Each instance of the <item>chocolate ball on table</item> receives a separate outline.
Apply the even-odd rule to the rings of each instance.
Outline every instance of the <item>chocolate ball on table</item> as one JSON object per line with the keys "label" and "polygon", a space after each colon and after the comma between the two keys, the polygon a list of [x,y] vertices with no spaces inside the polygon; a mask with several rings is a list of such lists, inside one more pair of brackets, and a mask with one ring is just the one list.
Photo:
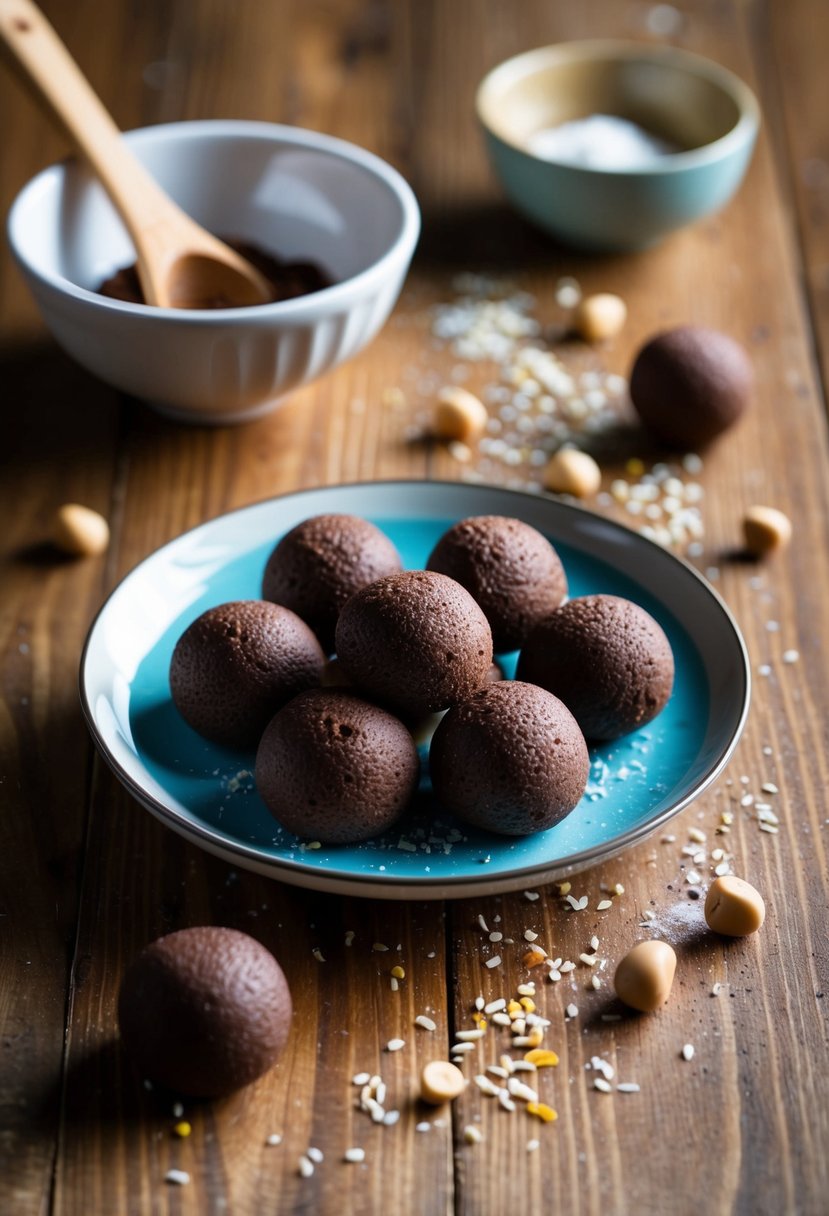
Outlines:
{"label": "chocolate ball on table", "polygon": [[288,1038],[293,1007],[287,981],[278,963],[266,948],[246,934],[222,927],[196,927],[174,932],[155,941],[139,954],[125,974],[120,990],[118,1012],[122,1041],[145,1077],[191,1097],[222,1097],[258,1078],[274,1064]]}
{"label": "chocolate ball on table", "polygon": [[455,581],[434,571],[407,571],[378,580],[354,595],[343,607],[336,630],[337,657],[350,679],[372,699],[387,705],[403,716],[415,720],[465,699],[488,679],[493,657],[491,629],[482,610],[469,593]]}
{"label": "chocolate ball on table", "polygon": [[561,603],[567,592],[567,580],[562,564],[550,542],[533,527],[517,519],[498,516],[478,516],[459,521],[441,537],[428,559],[427,568],[449,576],[466,588],[483,610],[492,628],[494,650],[501,652],[519,648],[535,625]]}
{"label": "chocolate ball on table", "polygon": [[354,843],[380,835],[396,821],[407,808],[418,784],[419,764],[415,742],[403,723],[386,711],[351,694],[334,689],[318,689],[301,694],[281,710],[265,729],[257,754],[255,772],[256,787],[266,806],[283,827],[303,838],[334,844]]}
{"label": "chocolate ball on table", "polygon": [[461,704],[449,710],[433,736],[430,752],[430,770],[435,795],[444,806],[472,825],[501,834],[521,836],[551,828],[573,810],[584,794],[589,772],[589,758],[585,740],[572,714],[559,699],[537,686],[517,681],[505,681],[487,685]]}
{"label": "chocolate ball on table", "polygon": [[630,375],[630,394],[632,402],[642,421],[657,437],[670,446],[688,451],[704,447],[737,421],[749,404],[754,380],[752,365],[744,348],[731,338],[717,331],[700,327],[684,326],[658,334],[640,349]]}
{"label": "chocolate ball on table", "polygon": [[263,598],[289,607],[311,626],[328,654],[333,650],[336,623],[340,610],[348,598],[362,587],[385,575],[397,572],[402,568],[400,556],[389,538],[371,523],[356,516],[345,514],[324,514],[305,520],[287,533],[277,545],[268,560],[263,579]]}
{"label": "chocolate ball on table", "polygon": [[570,709],[588,740],[612,740],[647,724],[665,707],[671,695],[674,676],[674,661],[670,644],[662,628],[642,607],[626,599],[609,595],[595,595],[571,599],[535,628],[520,656],[517,677],[538,685],[560,698]]}
{"label": "chocolate ball on table", "polygon": [[222,604],[206,611],[189,626],[174,648],[169,675],[172,698],[177,708],[189,725],[204,737],[227,747],[244,748],[255,746],[267,722],[284,703],[299,692],[319,684],[326,659],[313,632],[298,616],[285,607],[264,601],[241,601]]}

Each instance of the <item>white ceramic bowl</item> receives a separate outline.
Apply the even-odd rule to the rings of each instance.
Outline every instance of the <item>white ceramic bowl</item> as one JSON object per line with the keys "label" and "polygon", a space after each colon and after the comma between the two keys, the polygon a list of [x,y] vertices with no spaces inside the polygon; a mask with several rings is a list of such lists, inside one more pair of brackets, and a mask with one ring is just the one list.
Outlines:
{"label": "white ceramic bowl", "polygon": [[23,188],[9,212],[8,233],[13,253],[53,336],[79,363],[105,381],[179,419],[199,423],[235,423],[268,412],[280,398],[355,354],[378,333],[398,297],[420,230],[420,217],[414,194],[400,175],[380,158],[339,139],[295,128],[254,122],[208,121],[159,125],[126,134],[132,150],[171,196],[204,227],[221,235],[242,238],[287,258],[315,261],[335,280],[333,286],[300,298],[254,308],[186,312],[124,303],[97,295],[95,288],[113,271],[134,261],[133,246],[106,196],[82,164],[72,161],[47,168]]}

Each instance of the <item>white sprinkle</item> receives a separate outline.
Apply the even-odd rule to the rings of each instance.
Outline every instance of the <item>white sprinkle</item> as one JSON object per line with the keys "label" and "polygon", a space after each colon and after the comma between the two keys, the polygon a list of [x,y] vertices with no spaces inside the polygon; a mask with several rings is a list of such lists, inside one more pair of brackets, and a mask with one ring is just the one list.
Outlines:
{"label": "white sprinkle", "polygon": [[602,986],[602,981],[598,975],[594,974],[591,978],[590,984],[594,990],[599,990]]}
{"label": "white sprinkle", "polygon": [[688,830],[688,835],[689,839],[697,843],[704,843],[706,840],[706,836],[704,832],[697,828],[693,827]]}
{"label": "white sprinkle", "polygon": [[386,1050],[389,1052],[395,1052],[401,1050],[405,1045],[405,1040],[398,1038],[394,1038],[389,1041],[386,1046]]}
{"label": "white sprinkle", "polygon": [[761,788],[762,792],[766,793],[771,795],[779,793],[778,787],[774,783],[769,782],[762,784]]}
{"label": "white sprinkle", "polygon": [[530,1153],[535,1151],[540,1147],[540,1142],[537,1138],[532,1140],[528,1141],[526,1148],[527,1152]]}
{"label": "white sprinkle", "polygon": [[721,877],[730,874],[730,864],[724,860],[716,866],[714,872],[717,877]]}
{"label": "white sprinkle", "polygon": [[593,1083],[594,1088],[604,1093],[612,1093],[612,1087],[609,1082],[602,1077],[595,1077]]}
{"label": "white sprinkle", "polygon": [[492,1014],[492,1022],[501,1026],[511,1026],[511,1019],[508,1014],[500,1011]]}
{"label": "white sprinkle", "polygon": [[529,929],[525,930],[523,935],[525,940],[529,942],[533,942],[536,941],[539,935],[535,932]]}
{"label": "white sprinkle", "polygon": [[[537,1072],[536,1065],[530,1061],[524,1060],[515,1060],[513,1063],[513,1072]],[[515,1042],[514,1040],[513,1046],[515,1046]]]}
{"label": "white sprinkle", "polygon": [[310,1178],[314,1173],[314,1166],[307,1156],[301,1156],[298,1161],[298,1170],[300,1175],[304,1178]]}
{"label": "white sprinkle", "polygon": [[416,1123],[415,1131],[419,1133],[424,1133],[430,1131],[432,1126],[430,1122],[426,1121]]}
{"label": "white sprinkle", "polygon": [[414,1019],[415,1025],[416,1025],[428,1031],[436,1031],[436,1024],[434,1020],[425,1015],[419,1015]]}
{"label": "white sprinkle", "polygon": [[471,460],[472,452],[469,446],[458,441],[453,441],[448,444],[447,450],[454,460],[459,463],[465,463]]}
{"label": "white sprinkle", "polygon": [[367,1072],[361,1072],[354,1075],[352,1079],[352,1084],[361,1087],[368,1084],[370,1080],[370,1074]]}
{"label": "white sprinkle", "polygon": [[472,1042],[483,1037],[486,1033],[486,1029],[481,1027],[473,1029],[455,1031],[455,1037],[462,1042]]}
{"label": "white sprinkle", "polygon": [[343,1160],[349,1163],[362,1163],[365,1159],[365,1149],[358,1147],[346,1149]]}
{"label": "white sprinkle", "polygon": [[499,998],[490,1002],[484,1006],[484,1012],[488,1015],[498,1012],[506,1008],[506,998]]}
{"label": "white sprinkle", "polygon": [[483,932],[488,933],[489,931],[488,926],[483,915],[479,914],[477,917],[477,921],[479,925]]}
{"label": "white sprinkle", "polygon": [[467,1125],[464,1129],[464,1140],[470,1144],[482,1142],[483,1136],[479,1128],[473,1125]]}
{"label": "white sprinkle", "polygon": [[474,1042],[462,1041],[459,1043],[451,1045],[453,1054],[459,1054],[473,1051],[475,1047]]}
{"label": "white sprinkle", "polygon": [[640,1093],[640,1084],[633,1082],[623,1082],[616,1085],[617,1092],[626,1093]]}
{"label": "white sprinkle", "polygon": [[380,1107],[384,1106],[387,1091],[385,1083],[378,1078],[372,1078],[374,1085],[374,1099]]}
{"label": "white sprinkle", "polygon": [[182,1103],[177,1102],[172,1105],[172,1114],[174,1118],[179,1119],[183,1118],[184,1112],[184,1107]]}
{"label": "white sprinkle", "polygon": [[397,1110],[390,1110],[385,1113],[383,1119],[383,1124],[386,1126],[394,1126],[398,1121],[400,1117],[400,1112]]}
{"label": "white sprinkle", "polygon": [[519,996],[533,997],[536,993],[535,985],[532,981],[518,986],[517,991]]}
{"label": "white sprinkle", "polygon": [[754,802],[754,797],[751,793],[746,793],[741,799],[739,804],[743,807],[750,807]]}
{"label": "white sprinkle", "polygon": [[766,664],[761,664],[758,668],[758,673],[760,676],[767,677],[771,674],[771,669],[770,665]]}
{"label": "white sprinkle", "polygon": [[718,997],[723,987],[722,982],[715,982],[712,988],[711,993],[712,997]]}
{"label": "white sprinkle", "polygon": [[581,953],[579,956],[580,961],[586,965],[591,967],[595,966],[598,961],[598,957],[594,954]]}
{"label": "white sprinkle", "polygon": [[386,944],[378,942],[374,942],[372,946],[372,952],[388,952],[389,948]]}
{"label": "white sprinkle", "polygon": [[573,961],[568,960],[562,963],[561,963],[558,969],[560,970],[562,974],[568,973],[574,970],[576,965]]}
{"label": "white sprinkle", "polygon": [[510,1112],[514,1112],[516,1108],[515,1104],[510,1097],[508,1092],[506,1089],[502,1089],[499,1093],[498,1098],[499,1104],[505,1109]]}
{"label": "white sprinkle", "polygon": [[165,1182],[176,1185],[182,1186],[190,1183],[190,1174],[185,1171],[177,1169],[169,1169],[165,1175]]}
{"label": "white sprinkle", "polygon": [[758,825],[760,830],[770,834],[778,834],[778,827],[768,822],[761,821]]}
{"label": "white sprinkle", "polygon": [[352,930],[348,930],[345,934],[344,942],[346,947],[350,947],[353,943],[355,936],[355,932]]}
{"label": "white sprinkle", "polygon": [[513,1097],[529,1102],[538,1102],[538,1096],[537,1091],[528,1086],[513,1075],[508,1080],[507,1085],[508,1093]]}
{"label": "white sprinkle", "polygon": [[322,1162],[324,1158],[323,1152],[319,1148],[311,1146],[307,1149],[305,1155],[316,1164],[318,1164]]}
{"label": "white sprinkle", "polygon": [[267,1146],[275,1147],[280,1145],[282,1142],[282,1135],[275,1133],[268,1136],[265,1142]]}
{"label": "white sprinkle", "polygon": [[597,910],[602,911],[610,909],[612,906],[612,901],[608,899],[604,899],[597,904]]}
{"label": "white sprinkle", "polygon": [[691,1061],[695,1054],[695,1048],[693,1044],[687,1043],[683,1046],[681,1053],[682,1057],[685,1061]]}
{"label": "white sprinkle", "polygon": [[590,948],[594,951],[598,949],[599,943],[599,939],[597,935],[592,935],[590,942]]}
{"label": "white sprinkle", "polygon": [[500,955],[495,955],[489,959],[485,961],[485,965],[488,969],[492,969],[500,965],[502,960]]}
{"label": "white sprinkle", "polygon": [[395,992],[399,990],[399,985],[398,981],[396,977],[392,976],[390,979],[390,987],[391,991]]}
{"label": "white sprinkle", "polygon": [[572,1019],[577,1017],[579,1012],[578,1007],[574,1004],[570,1003],[566,1008],[566,1013],[568,1017]]}
{"label": "white sprinkle", "polygon": [[525,890],[523,893],[526,899],[532,902],[536,901],[540,898],[540,894],[538,892],[530,891]]}
{"label": "white sprinkle", "polygon": [[495,944],[503,940],[503,934],[499,931],[494,931],[489,934],[489,941]]}
{"label": "white sprinkle", "polygon": [[786,664],[793,664],[799,661],[799,652],[795,649],[785,650],[782,656],[782,661]]}
{"label": "white sprinkle", "polygon": [[506,1079],[509,1074],[507,1070],[497,1065],[489,1065],[486,1069],[487,1072],[502,1079]]}
{"label": "white sprinkle", "polygon": [[497,1097],[500,1091],[500,1087],[496,1085],[484,1074],[479,1074],[474,1077],[474,1082],[481,1091],[488,1096]]}
{"label": "white sprinkle", "polygon": [[481,1011],[484,1007],[484,1003],[485,1003],[483,995],[479,994],[476,998],[474,1004],[476,1011]]}

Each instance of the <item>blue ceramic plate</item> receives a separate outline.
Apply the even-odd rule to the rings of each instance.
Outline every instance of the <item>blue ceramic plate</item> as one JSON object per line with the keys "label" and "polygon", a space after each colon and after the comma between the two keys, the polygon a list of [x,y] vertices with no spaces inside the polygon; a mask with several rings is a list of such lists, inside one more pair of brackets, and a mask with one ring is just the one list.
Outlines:
{"label": "blue ceramic plate", "polygon": [[[83,655],[80,677],[83,708],[95,742],[113,771],[135,798],[171,828],[226,860],[284,881],[318,889],[386,898],[445,898],[522,888],[548,882],[617,853],[661,826],[700,793],[723,768],[740,735],[748,708],[750,677],[745,645],[724,603],[691,567],[636,533],[585,510],[540,497],[505,490],[452,483],[394,482],[330,487],[277,498],[225,515],[170,542],[135,568],[113,592],[92,626]],[[396,830],[362,845],[313,848],[278,826],[257,796],[252,779],[254,755],[229,751],[204,741],[181,720],[170,699],[168,669],[173,647],[185,627],[207,608],[227,600],[259,597],[264,564],[277,539],[302,519],[323,512],[350,512],[371,519],[393,539],[409,569],[423,566],[434,543],[451,523],[469,515],[489,513],[518,517],[545,533],[557,548],[567,571],[571,595],[613,593],[635,600],[655,616],[669,636],[676,660],[675,691],[665,711],[645,730],[591,750],[592,768],[586,795],[574,812],[556,827],[528,838],[506,838],[465,828],[435,804],[425,776],[415,810]],[[514,673],[515,655],[501,657],[508,676]]]}

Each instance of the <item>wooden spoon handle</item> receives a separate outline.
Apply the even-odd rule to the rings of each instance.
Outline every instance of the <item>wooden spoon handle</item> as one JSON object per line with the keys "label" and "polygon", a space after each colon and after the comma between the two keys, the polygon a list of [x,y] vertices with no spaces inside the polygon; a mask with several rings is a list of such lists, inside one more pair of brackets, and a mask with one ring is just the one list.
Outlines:
{"label": "wooden spoon handle", "polygon": [[51,25],[37,6],[29,0],[0,0],[0,39],[12,54],[40,99],[60,121],[80,153],[88,160],[122,219],[136,246],[156,224],[186,217],[160,188],[128,149],[117,127]]}

